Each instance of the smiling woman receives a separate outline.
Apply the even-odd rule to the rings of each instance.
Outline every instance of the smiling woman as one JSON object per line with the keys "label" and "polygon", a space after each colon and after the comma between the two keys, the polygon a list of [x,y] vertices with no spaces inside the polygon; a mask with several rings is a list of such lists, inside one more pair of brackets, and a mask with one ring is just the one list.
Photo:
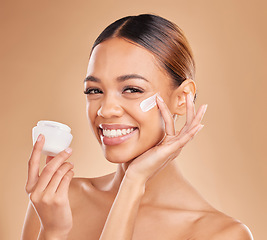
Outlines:
{"label": "smiling woman", "polygon": [[[30,202],[24,226],[22,239],[59,239],[100,240],[182,239],[223,239],[248,240],[252,239],[251,233],[245,225],[215,209],[201,197],[197,191],[184,179],[174,159],[179,155],[182,149],[203,127],[201,122],[208,105],[202,105],[196,112],[194,105],[196,93],[196,85],[194,81],[194,62],[190,48],[182,31],[174,24],[158,16],[145,14],[141,15],[125,17],[113,23],[102,32],[94,44],[90,56],[86,77],[84,81],[84,92],[86,96],[86,109],[89,122],[107,160],[117,164],[117,172],[97,178],[73,178],[73,165],[66,162],[71,154],[71,148],[63,151],[54,157],[47,157],[47,163],[39,177],[39,165],[41,150],[44,143],[44,137],[40,135],[34,147],[29,163],[29,172],[26,189],[30,197]],[[178,117],[186,114],[186,122],[183,128],[176,132],[174,124]],[[143,107],[144,103],[149,104],[145,112]]]}

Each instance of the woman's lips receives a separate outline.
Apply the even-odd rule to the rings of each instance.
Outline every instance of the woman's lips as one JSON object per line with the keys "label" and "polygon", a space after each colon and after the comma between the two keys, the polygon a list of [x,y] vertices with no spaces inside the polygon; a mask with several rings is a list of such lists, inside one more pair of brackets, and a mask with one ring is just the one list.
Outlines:
{"label": "woman's lips", "polygon": [[129,125],[119,124],[100,124],[99,126],[99,130],[101,141],[106,145],[116,145],[120,144],[124,142],[130,138],[136,133],[138,128]]}
{"label": "woman's lips", "polygon": [[102,129],[111,129],[109,130],[116,129],[122,129],[135,128],[135,127],[131,125],[121,124],[109,124],[105,123],[107,124],[99,124],[99,127]]}

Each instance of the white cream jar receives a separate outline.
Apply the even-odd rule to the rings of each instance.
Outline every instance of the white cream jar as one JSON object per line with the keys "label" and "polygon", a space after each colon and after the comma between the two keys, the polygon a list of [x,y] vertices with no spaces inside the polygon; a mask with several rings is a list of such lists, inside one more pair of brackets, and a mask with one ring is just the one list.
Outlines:
{"label": "white cream jar", "polygon": [[43,147],[42,153],[49,156],[54,156],[65,149],[68,148],[71,142],[73,137],[71,133],[71,128],[64,124],[58,122],[52,121],[45,121],[43,120],[38,122],[36,126],[32,129],[32,133],[33,143],[34,145],[36,141],[39,134],[43,134],[45,137],[45,143]]}

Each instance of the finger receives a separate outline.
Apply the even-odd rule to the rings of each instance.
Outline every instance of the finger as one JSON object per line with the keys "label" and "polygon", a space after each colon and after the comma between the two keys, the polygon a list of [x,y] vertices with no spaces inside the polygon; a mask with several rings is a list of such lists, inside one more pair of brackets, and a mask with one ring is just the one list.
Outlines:
{"label": "finger", "polygon": [[71,149],[72,148],[67,148],[67,149],[61,152],[52,159],[44,168],[40,176],[36,187],[36,191],[40,192],[44,191],[47,186],[52,178],[52,177],[59,167],[70,157],[72,152]]}
{"label": "finger", "polygon": [[74,174],[73,170],[69,170],[64,176],[61,181],[57,190],[56,194],[57,194],[68,197],[68,192],[70,184],[71,181],[74,175]]}
{"label": "finger", "polygon": [[186,120],[185,124],[180,131],[179,134],[182,134],[188,130],[196,114],[195,111],[195,106],[193,100],[193,96],[192,92],[191,92],[186,95]]}
{"label": "finger", "polygon": [[25,188],[27,193],[30,193],[36,184],[38,180],[39,176],[39,169],[41,153],[45,140],[45,139],[44,135],[40,134],[37,139],[34,145],[30,158],[28,162],[28,176]]}
{"label": "finger", "polygon": [[66,162],[62,164],[54,174],[45,191],[45,192],[49,192],[54,194],[57,190],[62,179],[69,170],[73,169],[74,165],[72,163]]}
{"label": "finger", "polygon": [[202,120],[207,109],[207,104],[205,105],[203,105],[199,108],[192,121],[190,124],[190,125],[185,124],[184,126],[179,133],[179,135],[182,135],[188,131],[189,131],[194,127],[198,125]]}
{"label": "finger", "polygon": [[[197,126],[196,126],[187,133],[182,136],[176,136],[171,138],[170,137],[168,142],[163,145],[159,146],[157,151],[159,151],[156,156],[161,156],[158,158],[156,157],[152,159],[154,160],[149,162],[148,163],[149,170],[155,168],[156,172],[160,169],[160,170],[164,168],[167,164],[178,156],[184,146],[202,129],[204,125],[199,125]],[[164,161],[161,160],[164,159]],[[161,166],[160,167],[160,168],[157,167]]]}
{"label": "finger", "polygon": [[165,131],[167,135],[175,135],[175,127],[173,118],[167,106],[164,102],[162,98],[158,94],[156,99],[158,107],[159,107],[161,114],[165,123]]}
{"label": "finger", "polygon": [[195,126],[192,128],[187,132],[181,136],[178,136],[170,140],[169,144],[167,146],[169,145],[170,147],[169,151],[172,153],[176,152],[183,148],[195,135],[205,126],[200,124],[196,126]]}
{"label": "finger", "polygon": [[[158,151],[157,156],[161,156],[158,159],[157,157],[151,161],[151,166],[148,168],[152,169],[155,164],[160,164],[163,166],[178,156],[182,149],[196,134],[202,127],[203,129],[203,125],[198,125],[186,133],[181,136],[182,135],[177,135],[174,137],[170,137],[165,143],[160,145],[157,150]],[[164,159],[163,163],[162,159]]]}
{"label": "finger", "polygon": [[196,114],[195,111],[195,106],[193,100],[193,95],[191,91],[190,93],[186,95],[186,124],[189,126],[192,122]]}
{"label": "finger", "polygon": [[203,105],[199,108],[199,109],[191,124],[190,128],[194,128],[192,127],[199,125],[201,122],[204,116],[207,109],[207,104]]}

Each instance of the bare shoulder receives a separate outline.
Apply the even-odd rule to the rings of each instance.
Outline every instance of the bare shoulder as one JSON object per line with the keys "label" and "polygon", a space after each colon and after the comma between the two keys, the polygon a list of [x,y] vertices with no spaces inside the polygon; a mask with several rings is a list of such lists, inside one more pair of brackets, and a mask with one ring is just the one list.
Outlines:
{"label": "bare shoulder", "polygon": [[253,240],[253,237],[248,227],[242,223],[240,221],[226,215],[218,211],[218,212],[214,213],[210,220],[213,221],[213,225],[216,230],[211,235],[210,239],[213,240],[226,240],[230,239],[237,240]]}
{"label": "bare shoulder", "polygon": [[232,223],[228,225],[212,237],[211,239],[221,240],[233,239],[238,240],[253,240],[253,237],[248,227],[242,223],[234,219]]}

